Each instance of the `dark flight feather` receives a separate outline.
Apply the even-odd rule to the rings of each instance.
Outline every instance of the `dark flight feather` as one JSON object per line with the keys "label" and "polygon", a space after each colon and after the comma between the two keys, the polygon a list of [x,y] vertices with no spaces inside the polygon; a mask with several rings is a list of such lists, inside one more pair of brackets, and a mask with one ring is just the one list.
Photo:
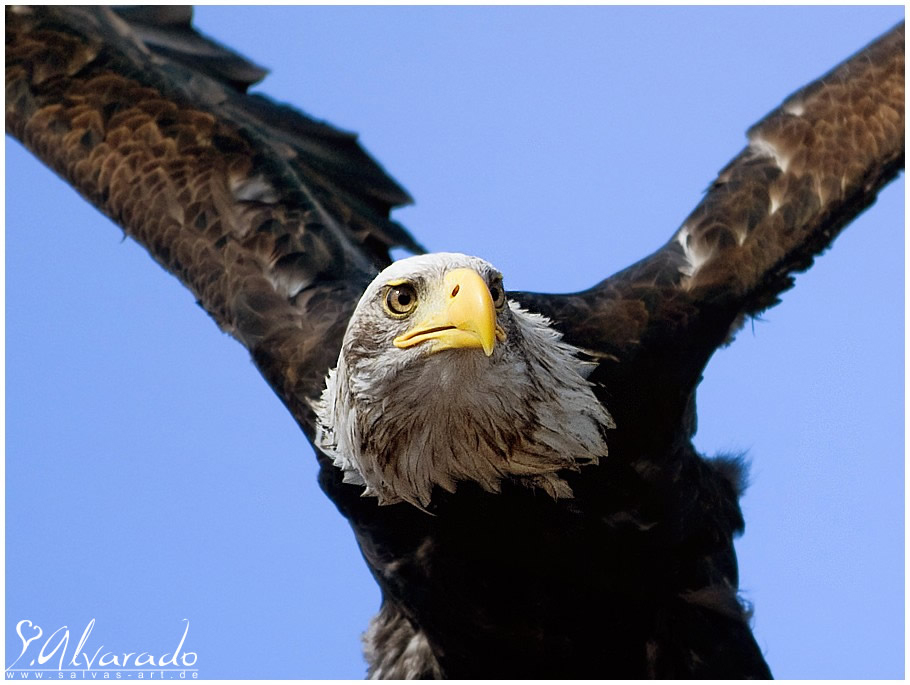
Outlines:
{"label": "dark flight feather", "polygon": [[[743,528],[738,499],[744,475],[736,460],[705,462],[692,447],[696,385],[709,358],[747,318],[776,303],[780,294],[904,166],[904,33],[901,25],[817,81],[794,94],[749,131],[750,145],[725,168],[677,233],[657,252],[584,292],[565,295],[513,293],[523,305],[550,317],[568,340],[599,362],[591,380],[616,421],[608,458],[599,467],[567,475],[576,498],[556,501],[507,485],[496,496],[469,485],[432,501],[432,517],[406,504],[378,508],[320,454],[322,487],[349,521],[384,596],[383,610],[369,632],[368,649],[374,674],[390,677],[767,677],[769,673],[740,603],[733,539]],[[7,130],[135,239],[190,289],[216,322],[248,348],[257,366],[312,440],[313,418],[308,400],[319,395],[356,300],[375,272],[389,262],[390,247],[422,248],[388,213],[411,199],[358,144],[355,137],[246,90],[266,72],[195,31],[184,8],[6,8]]]}

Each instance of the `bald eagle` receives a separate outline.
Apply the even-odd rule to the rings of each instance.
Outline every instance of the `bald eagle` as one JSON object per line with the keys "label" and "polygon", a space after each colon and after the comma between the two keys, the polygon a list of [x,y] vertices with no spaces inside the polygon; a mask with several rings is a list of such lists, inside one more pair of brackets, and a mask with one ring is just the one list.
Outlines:
{"label": "bald eagle", "polygon": [[[437,494],[377,507],[378,497],[364,497],[355,462],[320,454],[323,486],[351,523],[386,601],[368,641],[373,674],[452,675],[477,673],[652,674],[765,673],[736,596],[737,578],[730,540],[741,524],[734,497],[741,482],[735,461],[704,464],[690,447],[694,421],[694,388],[706,360],[746,315],[762,310],[874,195],[902,166],[902,31],[796,95],[750,132],[750,146],[725,169],[695,213],[654,255],[585,292],[560,297],[510,292],[517,307],[546,316],[589,366],[587,383],[617,426],[605,432],[610,454],[557,475],[560,492],[507,476],[494,485],[447,473]],[[317,428],[312,405],[337,354],[353,305],[387,257],[387,245],[420,246],[386,215],[408,196],[365,157],[352,138],[244,91],[259,71],[194,38],[187,17],[62,7],[7,14],[7,128],[178,275],[221,326],[250,348],[256,363],[311,437]],[[596,608],[609,605],[615,624],[592,621]],[[839,103],[858,103],[859,118],[844,115]],[[681,633],[692,633],[693,643],[678,643]]]}

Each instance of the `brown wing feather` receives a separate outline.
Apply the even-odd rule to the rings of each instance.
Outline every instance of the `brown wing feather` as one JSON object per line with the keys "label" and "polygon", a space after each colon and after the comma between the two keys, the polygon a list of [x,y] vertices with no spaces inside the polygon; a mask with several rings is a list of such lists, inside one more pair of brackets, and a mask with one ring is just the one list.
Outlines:
{"label": "brown wing feather", "polygon": [[904,28],[903,23],[819,79],[790,96],[781,105],[748,131],[750,145],[721,172],[704,200],[683,224],[686,255],[703,255],[705,262],[680,282],[698,299],[733,299],[745,314],[754,314],[775,303],[779,293],[792,285],[791,273],[804,270],[850,220],[874,201],[878,190],[904,168]]}
{"label": "brown wing feather", "polygon": [[904,27],[902,23],[816,81],[794,93],[748,132],[749,145],[721,171],[705,196],[674,236],[656,252],[586,291],[569,295],[514,294],[525,306],[550,316],[570,341],[603,360],[594,378],[610,390],[603,391],[618,425],[642,430],[636,440],[651,442],[661,425],[672,434],[682,425],[684,436],[695,430],[692,393],[711,354],[728,340],[746,315],[754,315],[777,302],[779,294],[793,285],[792,274],[810,267],[815,256],[829,246],[840,230],[875,200],[878,191],[896,176],[904,164]]}
{"label": "brown wing feather", "polygon": [[[339,340],[354,302],[376,269],[389,263],[389,247],[421,248],[402,228],[387,218],[391,208],[411,199],[364,151],[353,136],[241,90],[265,72],[191,31],[186,13],[149,10],[122,12],[141,21],[137,32],[113,11],[103,8],[7,8],[7,130],[146,248],[161,265],[182,280],[221,327],[248,346],[266,376],[305,426],[310,412],[302,399],[318,394],[326,371],[336,359]],[[181,55],[208,50],[219,67],[189,72]],[[141,37],[151,31],[156,42],[145,44]]]}

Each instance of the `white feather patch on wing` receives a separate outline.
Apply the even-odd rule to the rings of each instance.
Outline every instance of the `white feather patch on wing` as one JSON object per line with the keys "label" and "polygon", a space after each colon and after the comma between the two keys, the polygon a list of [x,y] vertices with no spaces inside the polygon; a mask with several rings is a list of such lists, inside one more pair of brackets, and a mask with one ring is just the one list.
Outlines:
{"label": "white feather patch on wing", "polygon": [[697,274],[697,273],[711,257],[713,253],[711,249],[705,249],[699,246],[698,242],[692,239],[688,226],[684,224],[677,234],[676,239],[682,248],[687,262],[687,264],[680,268],[680,272],[691,278]]}
{"label": "white feather patch on wing", "polygon": [[780,148],[770,141],[756,133],[750,136],[750,147],[760,155],[768,157],[773,159],[782,172],[786,173],[790,163],[790,159]]}
{"label": "white feather patch on wing", "polygon": [[229,176],[229,188],[235,199],[239,201],[256,202],[269,204],[273,204],[277,202],[279,198],[277,191],[271,183],[261,174],[251,176],[241,176],[233,175]]}

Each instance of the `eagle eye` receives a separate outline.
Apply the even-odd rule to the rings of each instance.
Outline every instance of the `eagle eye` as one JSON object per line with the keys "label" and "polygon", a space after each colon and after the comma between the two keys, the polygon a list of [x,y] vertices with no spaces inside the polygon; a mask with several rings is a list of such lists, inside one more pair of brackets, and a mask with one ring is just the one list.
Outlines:
{"label": "eagle eye", "polygon": [[414,286],[409,283],[401,283],[388,286],[384,302],[386,312],[390,315],[396,318],[401,318],[411,313],[417,305],[417,294]]}
{"label": "eagle eye", "polygon": [[501,309],[504,305],[506,300],[505,292],[501,278],[498,278],[492,282],[489,287],[490,294],[494,304],[497,309]]}

